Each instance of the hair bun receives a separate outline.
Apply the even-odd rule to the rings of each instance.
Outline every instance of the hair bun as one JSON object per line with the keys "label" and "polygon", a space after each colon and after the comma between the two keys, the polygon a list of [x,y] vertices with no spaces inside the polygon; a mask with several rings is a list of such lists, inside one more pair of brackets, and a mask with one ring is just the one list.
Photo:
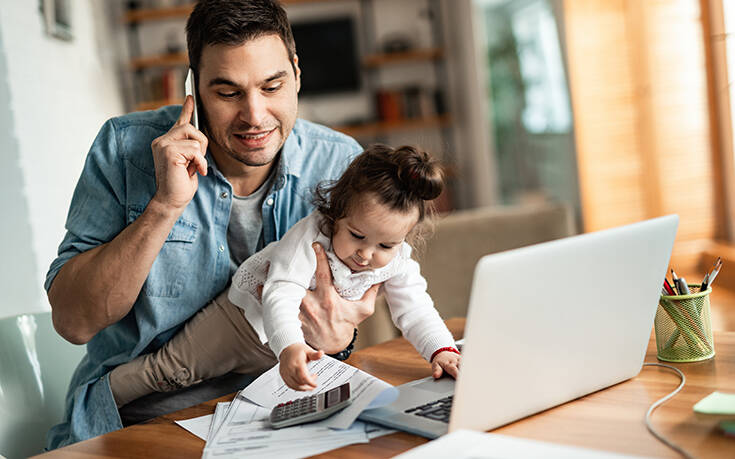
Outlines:
{"label": "hair bun", "polygon": [[427,153],[412,146],[402,146],[395,150],[394,155],[398,169],[397,174],[403,188],[407,191],[424,200],[432,200],[438,197],[441,193],[444,187],[444,173],[441,164]]}

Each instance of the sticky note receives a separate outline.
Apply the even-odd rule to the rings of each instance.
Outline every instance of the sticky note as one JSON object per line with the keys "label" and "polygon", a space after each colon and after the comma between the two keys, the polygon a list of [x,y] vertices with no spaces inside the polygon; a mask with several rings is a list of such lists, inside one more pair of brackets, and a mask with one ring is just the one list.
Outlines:
{"label": "sticky note", "polygon": [[698,402],[693,408],[696,413],[719,415],[735,415],[735,394],[727,393],[723,393],[715,391]]}

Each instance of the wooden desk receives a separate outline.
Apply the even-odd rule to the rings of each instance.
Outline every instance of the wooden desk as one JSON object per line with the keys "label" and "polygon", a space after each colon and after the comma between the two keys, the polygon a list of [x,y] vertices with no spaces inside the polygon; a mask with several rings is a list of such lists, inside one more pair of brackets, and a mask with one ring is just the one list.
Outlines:
{"label": "wooden desk", "polygon": [[[656,440],[645,428],[644,415],[649,405],[675,388],[680,379],[667,369],[644,367],[639,376],[628,381],[497,429],[495,433],[624,453],[661,457],[678,457],[675,453]],[[654,427],[699,458],[735,457],[735,439],[727,437],[717,430],[716,421],[696,419],[691,406],[714,390],[735,392],[735,332],[715,332],[716,357],[708,361],[676,365],[687,377],[686,386],[677,396],[658,409],[653,415]],[[200,457],[205,443],[172,422],[212,413],[217,402],[230,400],[228,396],[79,443],[45,454],[44,458],[113,457]],[[430,368],[404,339],[397,339],[359,351],[349,359],[350,363],[395,385],[430,375]],[[372,440],[369,444],[352,445],[320,456],[327,458],[359,458],[390,457],[428,441],[422,438],[404,433],[398,433]],[[465,319],[451,319],[447,322],[456,338],[462,335]],[[646,362],[657,362],[653,337],[649,343]]]}

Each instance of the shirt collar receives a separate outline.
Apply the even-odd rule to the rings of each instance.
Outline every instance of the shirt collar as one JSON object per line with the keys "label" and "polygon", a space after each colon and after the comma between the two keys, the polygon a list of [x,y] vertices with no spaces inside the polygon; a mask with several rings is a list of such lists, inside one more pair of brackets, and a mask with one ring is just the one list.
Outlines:
{"label": "shirt collar", "polygon": [[300,120],[297,119],[295,124],[289,135],[283,145],[282,150],[280,165],[282,167],[281,171],[285,174],[291,175],[295,177],[300,177],[304,162],[304,153],[301,147],[300,137],[296,131],[300,131]]}

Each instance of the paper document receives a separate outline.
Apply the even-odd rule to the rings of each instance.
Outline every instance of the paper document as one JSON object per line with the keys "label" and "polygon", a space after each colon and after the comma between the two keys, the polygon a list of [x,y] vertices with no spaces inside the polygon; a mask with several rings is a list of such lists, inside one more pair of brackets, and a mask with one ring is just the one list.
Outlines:
{"label": "paper document", "polygon": [[177,424],[201,439],[206,441],[210,427],[212,423],[213,414],[212,414],[190,419],[178,421],[173,421]]}
{"label": "paper document", "polygon": [[212,437],[213,429],[221,424],[230,402],[221,402],[216,405],[215,413],[185,420],[177,421],[173,421],[178,425],[205,441]]}
{"label": "paper document", "polygon": [[223,445],[236,443],[248,439],[241,434],[248,429],[242,429],[243,426],[247,426],[254,422],[262,422],[268,419],[270,414],[270,410],[248,402],[241,397],[241,391],[236,396],[230,404],[218,422],[213,424],[208,441],[207,446],[214,445]]}
{"label": "paper document", "polygon": [[208,441],[214,437],[214,435],[222,424],[229,409],[231,402],[218,402],[218,403],[215,409],[214,417],[213,417],[207,437],[205,440]]}
{"label": "paper document", "polygon": [[352,366],[325,355],[322,359],[308,363],[309,373],[317,375],[317,387],[314,391],[306,392],[296,391],[288,387],[280,376],[278,364],[270,369],[241,391],[241,396],[254,403],[270,409],[281,403],[314,394],[323,392],[349,382],[352,403],[346,408],[323,421],[325,426],[340,429],[348,429],[365,408],[375,408],[392,403],[398,397],[398,390],[389,384]]}
{"label": "paper document", "polygon": [[[370,437],[367,426],[361,422],[355,422],[349,430],[334,430],[324,425],[324,421],[317,423],[305,424],[276,430],[271,428],[268,419],[270,410],[251,403],[238,394],[229,407],[220,426],[206,444],[202,458],[254,457],[263,458],[273,457],[284,458],[309,456],[351,444],[368,442]],[[373,436],[381,435],[381,431],[374,431]]]}
{"label": "paper document", "polygon": [[175,422],[207,442],[202,457],[222,459],[246,457],[271,458],[296,458],[314,455],[356,443],[366,443],[371,439],[396,432],[378,425],[356,421],[348,430],[334,430],[317,423],[303,425],[277,430],[271,429],[267,421],[268,417],[267,410],[236,396],[234,402],[218,403],[214,414]]}
{"label": "paper document", "polygon": [[[364,422],[367,435],[370,440],[386,435],[398,432],[397,430],[366,422]],[[361,423],[364,421],[356,421],[356,423]]]}
{"label": "paper document", "polygon": [[449,457],[456,459],[534,459],[538,458],[551,459],[612,459],[637,458],[641,456],[632,456],[578,447],[568,446],[496,434],[484,433],[465,430],[458,430],[399,455],[394,459],[428,459],[432,458],[443,459]]}

